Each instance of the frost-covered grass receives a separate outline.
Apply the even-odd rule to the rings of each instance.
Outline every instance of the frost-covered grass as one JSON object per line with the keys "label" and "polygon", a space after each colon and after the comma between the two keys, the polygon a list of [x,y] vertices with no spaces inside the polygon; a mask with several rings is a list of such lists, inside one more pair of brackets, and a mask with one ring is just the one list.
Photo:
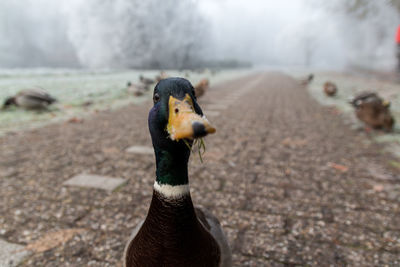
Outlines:
{"label": "frost-covered grass", "polygon": [[[129,104],[137,104],[142,102],[151,97],[152,90],[149,90],[148,94],[138,97],[128,93],[126,89],[127,80],[133,83],[139,83],[139,75],[142,74],[146,77],[153,78],[160,72],[156,70],[152,71],[85,71],[71,70],[35,69],[33,70],[0,70],[0,101],[4,101],[6,97],[14,95],[20,90],[38,87],[42,88],[58,99],[57,103],[51,106],[48,112],[43,112],[29,111],[17,108],[13,108],[0,111],[0,135],[5,133],[5,132],[37,127],[51,122],[62,121],[74,117],[85,117],[100,110],[111,109],[117,108]],[[180,72],[176,71],[167,71],[168,76],[175,76],[184,77],[189,74],[188,79],[194,84],[204,77],[209,78],[212,86],[222,81],[246,74],[250,70],[227,70],[218,72],[214,76],[208,71],[202,73],[198,73],[187,71]],[[92,104],[88,106],[83,105],[90,101]]]}

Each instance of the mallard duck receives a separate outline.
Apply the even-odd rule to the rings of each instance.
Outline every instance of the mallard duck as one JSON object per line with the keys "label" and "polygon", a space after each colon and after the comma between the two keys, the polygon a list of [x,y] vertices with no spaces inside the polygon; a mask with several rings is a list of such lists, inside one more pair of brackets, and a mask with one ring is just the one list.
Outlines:
{"label": "mallard duck", "polygon": [[189,146],[193,145],[193,140],[215,132],[215,130],[206,118],[196,100],[193,86],[184,78],[167,78],[159,82],[154,89],[153,98],[154,105],[149,113],[148,123],[156,158],[156,180],[154,184],[151,204],[146,218],[136,227],[127,243],[124,254],[124,263],[126,267],[146,266],[153,267],[164,266],[185,267],[208,266],[231,266],[231,253],[228,243],[218,219],[206,210],[193,206],[189,188],[188,171],[188,161],[191,152]]}
{"label": "mallard duck", "polygon": [[306,86],[311,83],[314,77],[314,75],[312,74],[310,74],[305,78],[300,79],[300,83],[302,86]]}
{"label": "mallard duck", "polygon": [[155,83],[155,80],[148,78],[147,78],[142,75],[140,75],[139,78],[140,82],[147,87]]}
{"label": "mallard duck", "polygon": [[145,87],[147,86],[142,85],[132,84],[129,80],[127,83],[127,92],[136,96],[140,96],[144,94],[147,90],[148,92],[148,88]]}
{"label": "mallard duck", "polygon": [[365,123],[369,126],[376,129],[381,128],[388,131],[392,130],[395,121],[390,112],[390,102],[386,101],[379,97],[376,93],[368,92],[363,92],[358,95],[353,99],[349,102],[355,107],[355,112],[358,119],[359,119]]}
{"label": "mallard duck", "polygon": [[155,79],[156,79],[157,83],[158,82],[169,77],[168,76],[166,73],[167,72],[161,71],[159,75],[157,75]]}
{"label": "mallard duck", "polygon": [[196,97],[200,97],[205,94],[209,87],[209,80],[205,78],[204,78],[197,83],[194,88],[195,89],[195,93]]}
{"label": "mallard duck", "polygon": [[324,93],[328,96],[334,96],[337,92],[337,86],[332,82],[328,81],[324,83]]}
{"label": "mallard duck", "polygon": [[42,89],[28,89],[19,92],[14,96],[6,99],[3,106],[3,109],[7,108],[12,105],[13,105],[27,109],[46,109],[48,106],[57,101],[57,100],[48,93]]}

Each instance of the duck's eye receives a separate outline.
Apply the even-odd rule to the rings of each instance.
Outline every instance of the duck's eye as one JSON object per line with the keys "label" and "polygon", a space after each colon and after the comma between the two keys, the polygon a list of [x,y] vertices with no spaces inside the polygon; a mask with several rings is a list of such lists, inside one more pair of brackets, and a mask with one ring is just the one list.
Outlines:
{"label": "duck's eye", "polygon": [[160,100],[160,97],[158,93],[155,93],[153,97],[153,102],[156,103]]}

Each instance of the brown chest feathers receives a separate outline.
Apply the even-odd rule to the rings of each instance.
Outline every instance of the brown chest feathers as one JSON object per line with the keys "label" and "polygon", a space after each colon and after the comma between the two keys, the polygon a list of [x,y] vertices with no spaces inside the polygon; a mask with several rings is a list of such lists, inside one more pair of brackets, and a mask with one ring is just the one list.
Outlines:
{"label": "brown chest feathers", "polygon": [[208,267],[219,266],[220,258],[220,250],[215,240],[199,221],[196,215],[191,199],[190,195],[188,195],[176,200],[165,199],[159,193],[155,191],[147,217],[138,233],[130,243],[127,248],[125,259],[127,267],[159,267],[163,266],[184,267],[191,266],[195,267],[200,266]]}

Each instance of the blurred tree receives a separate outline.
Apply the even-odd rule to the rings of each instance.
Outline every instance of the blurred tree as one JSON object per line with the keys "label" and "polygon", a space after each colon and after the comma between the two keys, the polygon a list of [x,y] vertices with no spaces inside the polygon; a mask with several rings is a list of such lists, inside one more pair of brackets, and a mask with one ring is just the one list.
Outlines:
{"label": "blurred tree", "polygon": [[37,3],[33,1],[26,1],[0,0],[0,67],[57,67],[61,66],[66,67],[74,67],[79,65],[74,49],[68,39],[66,32],[66,22],[60,18],[59,10],[39,9]]}
{"label": "blurred tree", "polygon": [[383,0],[379,1],[371,0],[338,0],[330,2],[318,3],[314,1],[315,5],[320,5],[336,16],[338,21],[337,26],[341,35],[341,39],[347,49],[345,52],[350,64],[372,68],[377,68],[379,63],[386,67],[395,65],[394,54],[394,37],[399,21],[399,12],[400,0]]}
{"label": "blurred tree", "polygon": [[148,0],[144,1],[138,0],[89,0],[82,3],[81,12],[75,16],[70,34],[82,64],[91,67],[166,68],[189,68],[196,65],[201,60],[201,50],[207,41],[208,25],[202,16],[195,1],[189,0]]}
{"label": "blurred tree", "polygon": [[400,12],[400,0],[390,0],[390,2],[397,10],[399,14]]}
{"label": "blurred tree", "polygon": [[[317,1],[314,1],[314,4],[321,5],[328,8],[329,10],[340,13],[347,14],[355,18],[362,20],[369,19],[367,18],[375,13],[380,6],[395,7],[400,12],[400,0],[383,0],[379,1],[367,0],[336,0],[336,1],[321,3],[317,4]],[[313,0],[310,1],[313,2]]]}

